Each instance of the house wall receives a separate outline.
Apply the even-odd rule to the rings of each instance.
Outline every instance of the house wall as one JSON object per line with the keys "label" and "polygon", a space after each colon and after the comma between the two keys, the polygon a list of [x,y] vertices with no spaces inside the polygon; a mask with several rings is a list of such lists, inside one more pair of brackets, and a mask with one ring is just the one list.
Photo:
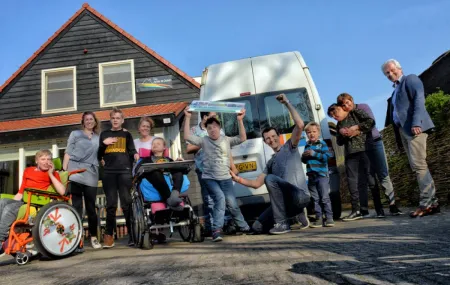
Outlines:
{"label": "house wall", "polygon": [[[159,91],[136,93],[136,104],[123,106],[124,107],[159,104],[181,101],[190,101],[199,97],[199,89],[191,84],[146,52],[127,39],[88,11],[84,11],[81,15],[44,50],[27,69],[22,72],[4,91],[0,99],[0,120],[12,120],[36,117],[51,116],[56,114],[41,115],[41,71],[47,69],[76,66],[77,88],[77,111],[62,113],[62,114],[101,110],[100,106],[99,83],[99,63],[131,59],[134,60],[135,79],[167,75],[172,75],[173,89]],[[87,54],[83,53],[84,48],[88,50]]]}

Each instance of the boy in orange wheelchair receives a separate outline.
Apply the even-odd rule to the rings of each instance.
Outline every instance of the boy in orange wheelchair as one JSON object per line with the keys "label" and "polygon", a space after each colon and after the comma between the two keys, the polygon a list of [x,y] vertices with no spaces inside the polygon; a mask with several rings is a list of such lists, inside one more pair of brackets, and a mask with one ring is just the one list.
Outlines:
{"label": "boy in orange wheelchair", "polygon": [[25,169],[20,189],[13,199],[6,198],[0,199],[0,257],[3,253],[3,248],[2,244],[9,235],[8,233],[11,225],[16,219],[20,208],[23,204],[22,200],[24,191],[27,188],[33,188],[43,190],[47,190],[51,184],[60,195],[64,195],[66,191],[65,187],[61,182],[60,176],[55,170],[52,160],[52,153],[48,150],[41,150],[36,153],[35,158],[36,166],[29,167]]}

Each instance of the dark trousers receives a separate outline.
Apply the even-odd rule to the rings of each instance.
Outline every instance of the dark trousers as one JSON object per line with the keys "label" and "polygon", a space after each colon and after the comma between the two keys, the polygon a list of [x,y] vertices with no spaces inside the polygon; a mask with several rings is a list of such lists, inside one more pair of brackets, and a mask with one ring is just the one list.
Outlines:
{"label": "dark trousers", "polygon": [[126,221],[126,225],[129,232],[131,230],[130,215],[130,209],[132,200],[130,192],[132,185],[132,177],[131,173],[104,173],[102,182],[104,191],[106,196],[106,214],[107,212],[106,221],[106,225],[105,234],[112,235],[116,226],[116,212],[118,204],[118,200],[120,197],[121,207]]}
{"label": "dark trousers", "polygon": [[[147,179],[159,193],[164,202],[171,196],[171,191],[164,177],[164,173],[159,170],[155,170],[148,173],[144,173],[142,177]],[[181,191],[183,180],[183,172],[179,171],[171,171],[172,180],[173,184],[173,189],[176,190]]]}
{"label": "dark trousers", "polygon": [[270,174],[265,177],[265,184],[269,193],[270,198],[271,202],[271,207],[273,214],[273,218],[276,223],[285,223],[290,215],[295,216],[302,212],[304,207],[308,205],[310,201],[310,194],[308,190],[303,190],[275,175]]}
{"label": "dark trousers", "polygon": [[345,166],[347,175],[348,185],[349,190],[351,197],[352,211],[368,210],[368,186],[367,182],[368,170],[368,160],[365,152],[359,152],[350,154],[345,157]]}
{"label": "dark trousers", "polygon": [[98,220],[95,205],[96,203],[97,187],[88,186],[75,182],[71,181],[69,185],[70,185],[70,192],[72,196],[72,204],[79,214],[81,219],[83,219],[83,195],[84,197],[84,202],[88,219],[88,226],[91,237],[97,237],[97,232]]}
{"label": "dark trousers", "polygon": [[[316,218],[319,219],[323,218],[323,213],[325,213],[327,220],[332,220],[333,216],[330,197],[329,194],[330,193],[329,178],[327,177],[311,174],[308,180],[308,188],[313,199]],[[323,206],[323,211],[321,210]]]}

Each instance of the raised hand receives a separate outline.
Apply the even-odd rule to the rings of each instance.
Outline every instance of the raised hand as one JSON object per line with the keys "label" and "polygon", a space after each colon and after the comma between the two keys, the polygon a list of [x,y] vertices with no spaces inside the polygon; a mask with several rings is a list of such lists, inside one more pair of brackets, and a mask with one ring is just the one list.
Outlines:
{"label": "raised hand", "polygon": [[237,115],[237,120],[242,121],[245,116],[246,112],[246,111],[245,109],[241,109],[241,110]]}
{"label": "raised hand", "polygon": [[277,96],[276,95],[276,100],[278,100],[281,104],[285,104],[289,103],[289,101],[285,94],[281,94]]}
{"label": "raised hand", "polygon": [[190,111],[186,108],[185,110],[184,108],[184,113],[186,117],[190,118],[192,115],[192,111]]}

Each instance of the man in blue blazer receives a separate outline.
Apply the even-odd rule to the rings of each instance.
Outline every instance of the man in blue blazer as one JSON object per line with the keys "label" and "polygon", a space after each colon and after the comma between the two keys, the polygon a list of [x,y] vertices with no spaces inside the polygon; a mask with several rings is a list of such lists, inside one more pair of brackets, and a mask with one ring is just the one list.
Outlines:
{"label": "man in blue blazer", "polygon": [[404,148],[408,156],[409,162],[412,169],[416,175],[420,191],[420,207],[415,211],[410,213],[410,217],[417,217],[435,213],[440,211],[438,201],[435,196],[436,191],[434,182],[427,165],[426,158],[427,154],[426,149],[426,145],[428,133],[433,130],[434,125],[425,107],[425,97],[423,84],[417,75],[412,74],[404,76],[400,63],[396,59],[391,59],[382,64],[382,71],[387,78],[394,83],[394,91],[389,101],[388,110],[388,119],[387,124],[393,124],[396,132],[400,137]]}

